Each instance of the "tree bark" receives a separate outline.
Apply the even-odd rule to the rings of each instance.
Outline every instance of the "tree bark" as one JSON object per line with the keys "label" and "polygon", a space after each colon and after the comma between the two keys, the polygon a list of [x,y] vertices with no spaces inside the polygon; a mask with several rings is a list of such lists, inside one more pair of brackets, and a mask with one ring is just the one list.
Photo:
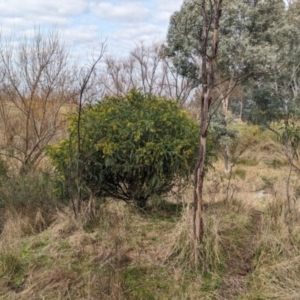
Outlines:
{"label": "tree bark", "polygon": [[240,100],[240,111],[239,116],[240,122],[243,122],[243,118],[244,104],[244,100],[242,97]]}
{"label": "tree bark", "polygon": [[[205,172],[205,163],[207,139],[210,118],[209,113],[212,100],[211,94],[214,86],[214,65],[217,57],[218,41],[219,19],[221,15],[220,7],[222,0],[214,0],[214,7],[211,7],[213,16],[208,16],[206,4],[206,0],[202,0],[201,3],[203,23],[202,32],[201,53],[202,83],[201,101],[200,124],[199,151],[194,173],[194,236],[196,240],[202,240],[204,232],[204,227],[202,215],[203,213],[203,188]],[[213,17],[213,37],[211,47],[211,53],[208,53],[209,25],[209,17]]]}
{"label": "tree bark", "polygon": [[232,168],[230,161],[230,153],[228,144],[226,144],[224,148],[224,165],[225,173],[228,174],[231,172],[231,168]]}

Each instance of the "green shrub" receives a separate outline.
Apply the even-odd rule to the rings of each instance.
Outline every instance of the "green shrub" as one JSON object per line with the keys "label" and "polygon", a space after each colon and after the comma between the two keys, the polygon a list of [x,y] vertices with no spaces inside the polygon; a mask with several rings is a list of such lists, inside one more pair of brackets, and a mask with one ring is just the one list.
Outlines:
{"label": "green shrub", "polygon": [[48,148],[48,153],[58,173],[57,187],[59,194],[66,198],[73,198],[79,187],[83,193],[92,193],[97,196],[108,196],[128,202],[133,200],[139,207],[144,207],[150,196],[155,195],[162,195],[170,191],[179,178],[188,179],[194,166],[198,145],[198,124],[191,120],[186,112],[182,110],[173,102],[149,95],[144,95],[136,91],[132,91],[122,98],[109,97],[94,105],[84,108],[81,115],[80,130],[80,151],[78,155],[78,114],[70,115],[69,137],[63,140],[57,145]]}

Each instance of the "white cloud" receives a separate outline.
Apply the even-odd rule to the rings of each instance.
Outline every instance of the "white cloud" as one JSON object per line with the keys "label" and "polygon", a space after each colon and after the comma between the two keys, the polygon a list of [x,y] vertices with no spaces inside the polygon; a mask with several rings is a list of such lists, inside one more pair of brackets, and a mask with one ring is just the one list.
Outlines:
{"label": "white cloud", "polygon": [[99,17],[106,20],[120,22],[120,21],[124,22],[132,22],[137,21],[144,20],[150,16],[150,11],[145,7],[138,3],[127,2],[119,4],[112,4],[108,2],[101,2],[97,4],[91,4],[91,9],[92,13],[94,13]]}
{"label": "white cloud", "polygon": [[84,25],[79,25],[79,26],[71,28],[64,30],[64,34],[63,35],[69,42],[77,44],[77,43],[81,43],[85,44],[88,43],[92,43],[99,39],[99,30],[97,26],[93,25],[83,26]]}
{"label": "white cloud", "polygon": [[126,55],[138,42],[142,40],[149,44],[154,40],[161,40],[165,37],[170,16],[174,11],[179,10],[183,0],[0,0],[0,24],[2,37],[10,36],[13,31],[20,37],[24,33],[29,34],[34,27],[49,28],[54,26],[65,39],[69,43],[76,43],[76,47],[85,55],[86,50],[98,46],[99,36],[107,38],[109,51],[115,52],[118,55]]}
{"label": "white cloud", "polygon": [[165,37],[165,31],[161,27],[154,24],[140,23],[139,26],[131,26],[128,24],[117,30],[113,33],[108,41],[108,52],[113,56],[126,57],[130,51],[134,49],[136,45],[142,42],[146,45],[150,45],[155,42],[162,42]]}
{"label": "white cloud", "polygon": [[16,0],[12,0],[8,1],[0,1],[0,16],[11,17],[17,17],[22,16],[31,17],[33,16],[38,17],[42,15],[54,15],[71,16],[75,14],[83,13],[88,9],[88,5],[87,1],[83,0],[46,0],[22,0],[24,1]]}
{"label": "white cloud", "polygon": [[162,29],[159,26],[151,24],[142,23],[138,25],[140,26],[132,26],[128,25],[121,28],[114,33],[115,37],[119,37],[123,39],[129,39],[137,41],[142,37],[149,36],[156,36],[162,33]]}
{"label": "white cloud", "polygon": [[6,17],[1,19],[1,27],[4,28],[11,27],[9,28],[17,27],[17,28],[22,26],[23,27],[27,27],[31,25],[31,22],[22,17]]}
{"label": "white cloud", "polygon": [[156,5],[158,10],[161,11],[166,11],[170,13],[172,13],[179,10],[183,1],[184,0],[171,0],[173,1],[167,0],[155,0]]}
{"label": "white cloud", "polygon": [[165,23],[169,22],[169,21],[171,14],[169,12],[163,11],[161,12],[159,12],[153,16],[153,19],[155,23]]}

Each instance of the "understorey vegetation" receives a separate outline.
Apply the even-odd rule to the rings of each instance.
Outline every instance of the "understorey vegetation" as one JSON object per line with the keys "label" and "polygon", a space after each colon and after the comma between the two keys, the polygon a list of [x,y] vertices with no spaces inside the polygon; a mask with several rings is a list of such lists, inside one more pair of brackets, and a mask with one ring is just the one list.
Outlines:
{"label": "understorey vegetation", "polygon": [[106,44],[101,44],[93,63],[80,67],[75,64],[68,47],[55,30],[48,33],[36,30],[32,36],[20,37],[15,44],[0,38],[0,299],[217,299],[300,299],[300,193],[299,184],[300,110],[300,1],[189,0],[183,2],[180,10],[172,15],[165,43],[149,45],[141,43],[124,59],[115,58],[106,53]]}
{"label": "understorey vegetation", "polygon": [[[84,198],[91,197],[110,197],[128,202],[134,202],[139,208],[144,208],[149,198],[157,196],[164,196],[179,184],[183,185],[188,182],[194,165],[198,146],[198,124],[190,118],[187,112],[179,108],[175,102],[166,100],[150,95],[144,95],[135,89],[122,97],[109,97],[96,104],[87,106],[83,110],[79,121],[77,113],[70,115],[69,122],[68,137],[58,144],[48,148],[48,153],[57,171],[57,180],[56,185],[62,198],[71,198],[77,195],[76,179],[80,181],[80,188]],[[80,121],[80,135],[76,130]],[[80,179],[76,176],[80,173]]]}

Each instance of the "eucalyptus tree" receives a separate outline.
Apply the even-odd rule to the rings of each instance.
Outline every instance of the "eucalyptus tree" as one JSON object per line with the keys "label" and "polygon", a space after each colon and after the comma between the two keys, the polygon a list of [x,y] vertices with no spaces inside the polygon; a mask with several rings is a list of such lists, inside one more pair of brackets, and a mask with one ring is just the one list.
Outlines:
{"label": "eucalyptus tree", "polygon": [[165,49],[165,53],[173,58],[173,62],[179,73],[194,80],[196,85],[201,83],[202,88],[200,98],[200,105],[201,105],[200,118],[199,151],[194,171],[194,235],[197,240],[202,239],[204,230],[202,217],[203,205],[203,187],[205,168],[205,161],[207,149],[207,137],[210,119],[210,112],[213,96],[213,91],[215,84],[215,66],[217,57],[219,40],[219,22],[221,15],[221,8],[222,0],[207,1],[203,0],[199,1],[185,1],[182,6],[180,12],[175,12],[171,18],[169,31],[167,39],[169,45]]}
{"label": "eucalyptus tree", "polygon": [[[268,58],[263,65],[253,85],[250,96],[253,104],[251,113],[249,119],[253,122],[261,125],[271,130],[277,134],[281,134],[281,139],[285,140],[287,132],[291,126],[298,126],[294,123],[300,118],[300,112],[299,108],[300,100],[300,19],[299,15],[300,9],[299,1],[292,3],[282,14],[280,18],[273,27],[270,27],[265,33],[268,37],[270,46],[268,53]],[[286,151],[287,159],[292,162],[292,149]],[[277,127],[278,122],[284,126]],[[277,129],[279,128],[284,129],[283,131]]]}
{"label": "eucalyptus tree", "polygon": [[[276,25],[266,31],[268,37],[273,50],[270,54],[267,62],[263,65],[262,70],[255,82],[254,87],[250,95],[253,102],[250,120],[274,132],[283,146],[284,152],[289,163],[290,167],[286,190],[288,211],[291,217],[291,208],[289,187],[291,172],[294,170],[300,171],[295,162],[298,157],[298,151],[300,144],[300,127],[299,125],[300,111],[299,107],[300,103],[300,19],[299,15],[300,11],[300,2],[296,1],[290,5],[281,15],[280,19],[276,20]],[[288,222],[292,221],[289,218]]]}
{"label": "eucalyptus tree", "polygon": [[[199,71],[201,67],[202,43],[202,34],[203,18],[201,17],[202,9],[200,5],[200,1],[185,1],[182,6],[180,11],[173,14],[171,18],[167,38],[167,45],[165,49],[166,54],[172,58],[174,65],[180,74],[186,77],[192,78],[196,84],[201,85],[201,72]],[[228,77],[240,77],[243,71],[251,66],[247,60],[240,53],[245,51],[244,46],[247,42],[246,31],[246,25],[242,22],[247,14],[245,11],[249,7],[241,1],[242,6],[235,3],[225,1],[222,10],[222,17],[220,20],[220,36],[221,42],[219,46],[219,54],[216,62],[217,77],[223,80]],[[210,32],[210,38],[212,37]]]}
{"label": "eucalyptus tree", "polygon": [[230,96],[237,85],[249,78],[256,79],[264,69],[269,60],[269,52],[274,54],[274,48],[268,34],[284,10],[284,4],[282,0],[266,1],[261,0],[253,1],[238,0],[234,1],[224,0],[221,10],[221,1],[214,1],[186,0],[183,4],[179,12],[175,12],[171,17],[167,38],[167,45],[164,52],[173,59],[173,63],[179,73],[194,80],[199,86],[201,91],[200,124],[201,131],[200,136],[200,150],[195,168],[195,193],[194,197],[195,207],[195,238],[200,239],[203,232],[203,227],[201,219],[202,204],[203,200],[202,193],[204,175],[205,145],[211,119],[222,103],[226,116],[228,112]]}

